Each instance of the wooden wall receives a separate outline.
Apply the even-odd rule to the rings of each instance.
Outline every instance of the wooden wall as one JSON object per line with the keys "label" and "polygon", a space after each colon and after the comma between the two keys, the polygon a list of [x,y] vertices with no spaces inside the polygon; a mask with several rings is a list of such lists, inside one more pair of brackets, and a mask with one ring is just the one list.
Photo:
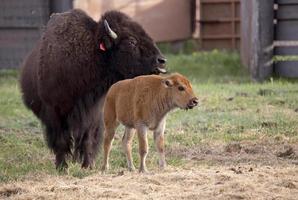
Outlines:
{"label": "wooden wall", "polygon": [[83,9],[92,17],[96,20],[98,20],[102,14],[106,11],[113,9],[119,10],[127,14],[140,23],[149,34],[155,41],[160,42],[180,40],[186,39],[192,37],[192,21],[193,16],[191,16],[191,0],[123,0],[74,0],[74,7]]}
{"label": "wooden wall", "polygon": [[144,28],[153,38],[156,42],[175,42],[193,38],[198,39],[201,50],[222,49],[239,49],[240,37],[240,8],[240,0],[25,0],[1,0],[0,7],[0,68],[17,68],[23,59],[30,51],[40,36],[41,30],[48,20],[51,12],[63,12],[73,7],[83,9],[92,17],[97,21],[106,10],[116,9],[126,13],[142,24]]}
{"label": "wooden wall", "polygon": [[199,34],[199,38],[200,46],[202,50],[222,49],[229,49],[240,50],[240,0],[197,0],[197,18]]}

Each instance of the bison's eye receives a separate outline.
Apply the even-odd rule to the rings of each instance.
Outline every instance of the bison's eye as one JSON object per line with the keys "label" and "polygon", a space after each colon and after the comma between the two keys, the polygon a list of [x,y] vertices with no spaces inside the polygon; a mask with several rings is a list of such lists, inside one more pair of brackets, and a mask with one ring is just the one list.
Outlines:
{"label": "bison's eye", "polygon": [[128,42],[130,46],[136,47],[135,46],[137,45],[137,41],[134,39],[130,39],[132,40],[128,40],[130,41]]}
{"label": "bison's eye", "polygon": [[185,89],[183,86],[179,86],[178,89],[180,91],[184,91]]}

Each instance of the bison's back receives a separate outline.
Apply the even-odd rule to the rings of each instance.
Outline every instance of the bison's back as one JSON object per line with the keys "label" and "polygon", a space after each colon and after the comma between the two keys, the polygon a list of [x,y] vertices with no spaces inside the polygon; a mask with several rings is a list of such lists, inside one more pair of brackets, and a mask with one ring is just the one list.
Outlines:
{"label": "bison's back", "polygon": [[23,100],[25,105],[30,109],[33,111],[36,116],[40,117],[41,105],[41,101],[37,91],[37,75],[38,63],[39,51],[40,43],[38,42],[22,64],[21,68],[20,85],[22,93]]}
{"label": "bison's back", "polygon": [[41,98],[47,105],[58,108],[62,114],[69,111],[75,102],[73,101],[87,92],[86,89],[93,88],[91,85],[86,86],[86,83],[91,83],[94,78],[95,80],[96,68],[95,41],[96,22],[95,22],[83,12],[78,10],[73,10],[68,12],[59,14],[54,14],[49,21],[40,41],[40,54],[38,70],[38,90]]}

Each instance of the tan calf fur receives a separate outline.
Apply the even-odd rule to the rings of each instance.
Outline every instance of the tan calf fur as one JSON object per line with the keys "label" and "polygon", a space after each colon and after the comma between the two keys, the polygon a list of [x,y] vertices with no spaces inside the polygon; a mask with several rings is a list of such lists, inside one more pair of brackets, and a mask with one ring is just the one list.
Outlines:
{"label": "tan calf fur", "polygon": [[124,135],[122,140],[123,148],[127,158],[127,162],[129,170],[134,170],[134,167],[131,154],[132,139],[136,128],[139,142],[140,165],[139,172],[147,172],[145,161],[148,150],[147,131],[148,129],[154,131],[154,139],[159,156],[159,167],[164,168],[166,164],[165,160],[164,145],[164,133],[166,122],[166,114],[171,110],[177,107],[183,109],[190,109],[198,104],[198,100],[195,96],[190,83],[185,77],[179,74],[175,74],[165,77],[156,75],[140,76],[136,78],[120,81],[114,84],[107,93],[104,105],[104,124],[105,128],[104,149],[104,162],[102,170],[108,170],[108,159],[112,141],[117,127],[121,123],[126,127]]}

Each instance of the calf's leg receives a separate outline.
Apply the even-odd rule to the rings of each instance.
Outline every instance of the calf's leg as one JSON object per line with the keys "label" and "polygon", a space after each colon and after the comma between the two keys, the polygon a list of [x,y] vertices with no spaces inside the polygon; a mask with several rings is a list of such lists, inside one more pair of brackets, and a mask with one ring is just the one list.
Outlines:
{"label": "calf's leg", "polygon": [[130,128],[126,127],[125,132],[122,139],[122,145],[124,152],[126,155],[127,162],[128,168],[130,171],[134,171],[135,169],[133,162],[132,157],[131,151],[133,138],[135,133],[133,128]]}
{"label": "calf's leg", "polygon": [[159,167],[160,169],[164,169],[166,166],[165,156],[164,143],[164,132],[166,123],[165,120],[163,120],[158,127],[154,132],[154,139],[156,148],[159,154]]}
{"label": "calf's leg", "polygon": [[140,163],[139,171],[140,173],[144,173],[148,172],[146,166],[146,157],[148,152],[148,148],[147,131],[147,127],[143,126],[139,127],[137,129],[139,143],[139,147]]}
{"label": "calf's leg", "polygon": [[116,125],[112,127],[107,127],[105,128],[104,139],[104,159],[102,169],[102,171],[105,171],[109,169],[109,156],[113,139],[114,138],[116,127],[119,125]]}

